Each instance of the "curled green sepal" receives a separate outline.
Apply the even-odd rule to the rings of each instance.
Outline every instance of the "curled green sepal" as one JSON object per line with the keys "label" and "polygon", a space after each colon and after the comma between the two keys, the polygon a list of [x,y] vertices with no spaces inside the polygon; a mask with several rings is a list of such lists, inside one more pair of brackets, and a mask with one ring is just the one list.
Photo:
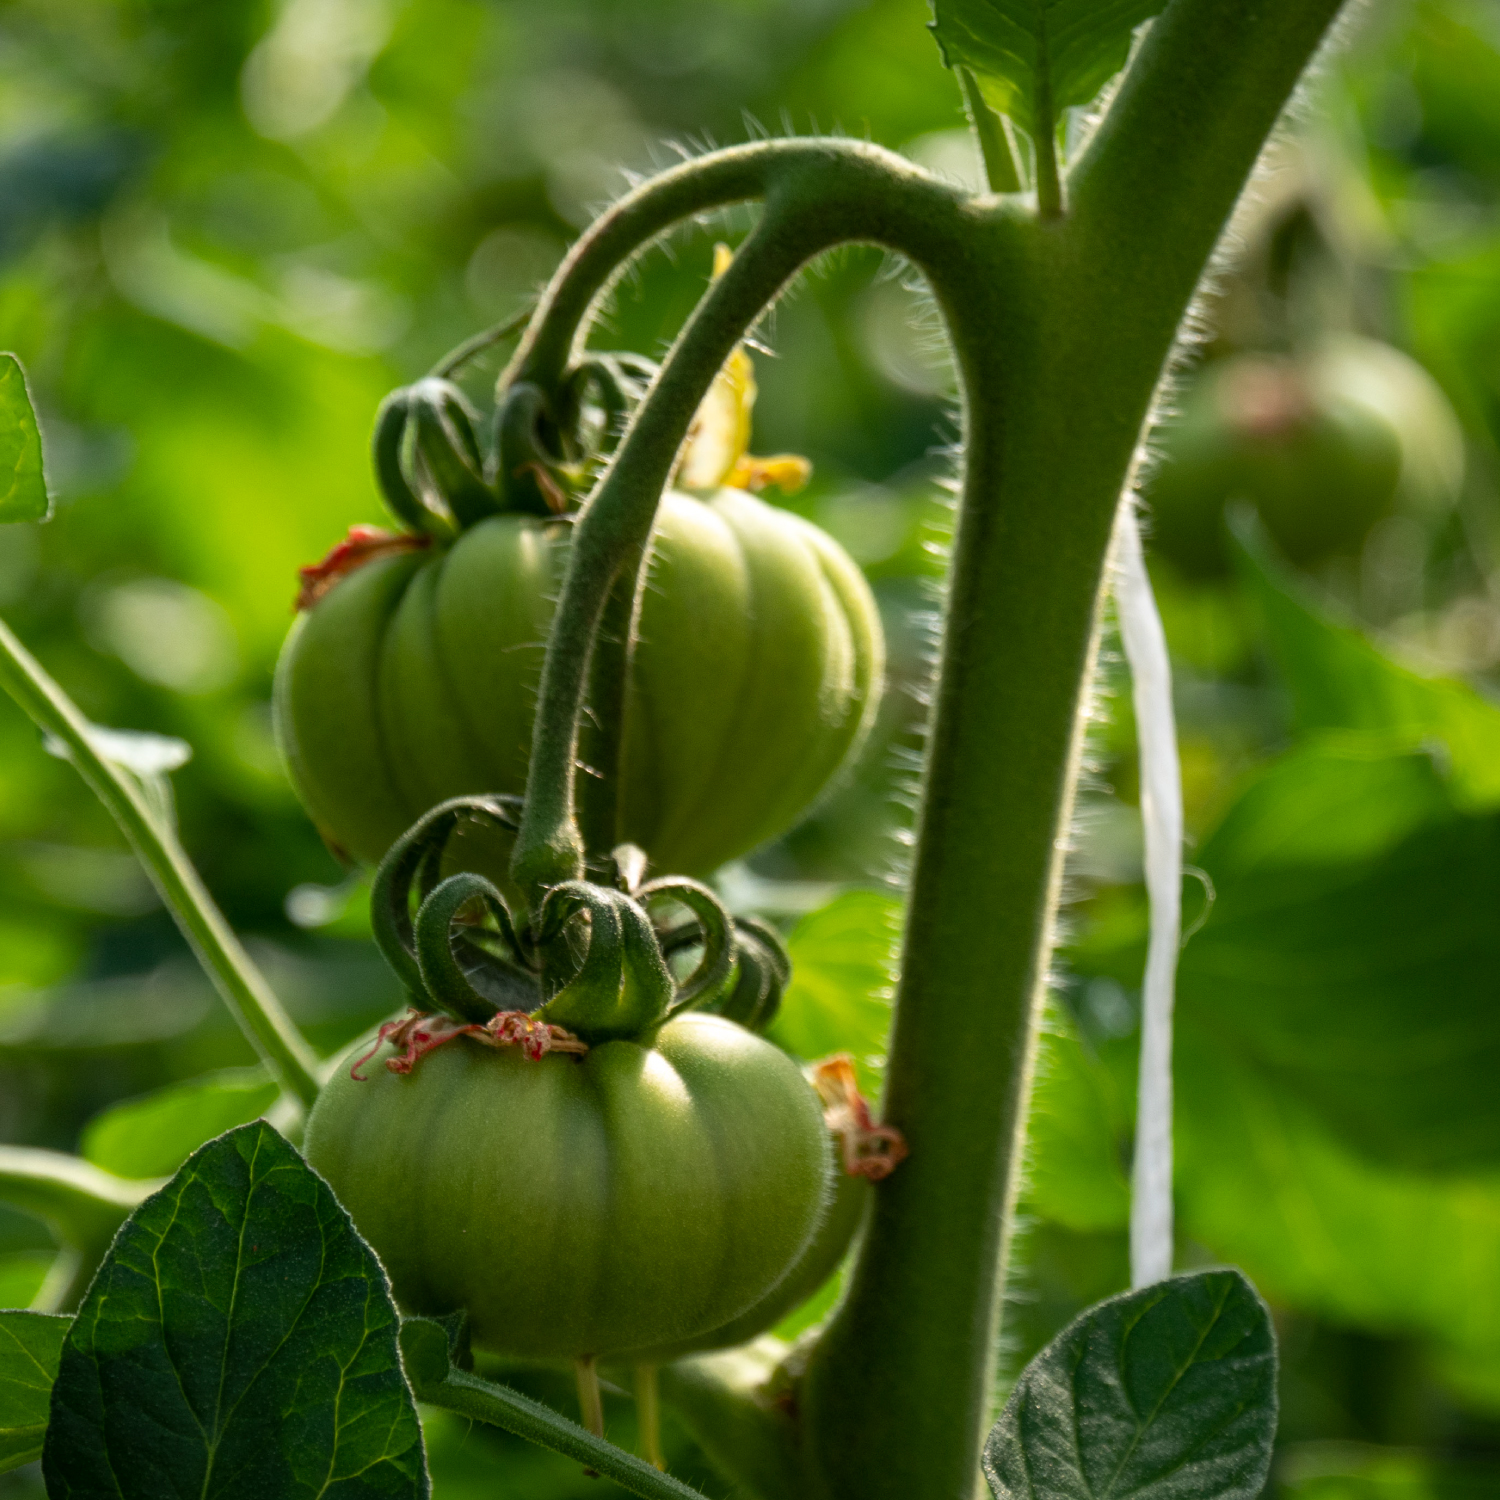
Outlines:
{"label": "curled green sepal", "polygon": [[723,990],[719,1001],[713,1008],[726,1018],[757,1032],[765,1031],[775,1018],[792,972],[791,960],[779,935],[769,926],[753,918],[741,916],[734,920],[735,973],[732,982]]}
{"label": "curled green sepal", "polygon": [[407,480],[403,460],[410,405],[410,388],[400,388],[386,397],[378,410],[372,440],[372,459],[378,486],[387,507],[395,518],[409,528],[425,534],[444,534],[452,530],[447,516],[440,517],[428,508]]}
{"label": "curled green sepal", "polygon": [[686,979],[678,985],[671,1006],[673,1011],[689,1008],[718,993],[729,977],[735,958],[735,939],[729,915],[714,892],[705,885],[685,877],[668,876],[644,884],[634,893],[643,906],[654,900],[671,900],[687,908],[695,917],[702,948],[700,960]]}
{"label": "curled green sepal", "polygon": [[538,1014],[548,1022],[566,1028],[590,1043],[638,1035],[661,1021],[672,1007],[675,985],[646,911],[629,895],[584,881],[567,881],[549,890],[541,908],[539,926],[545,948],[571,959],[568,927],[580,914],[587,913],[587,928],[581,937],[584,947],[582,958],[548,1000]]}
{"label": "curled green sepal", "polygon": [[[498,939],[508,957],[520,964],[524,952],[510,912],[500,891],[484,876],[471,872],[460,872],[440,882],[423,901],[413,927],[416,955],[427,996],[441,1009],[463,1020],[482,1024],[490,1019],[500,1007],[479,991],[474,979],[497,959],[488,954],[454,932],[454,924],[466,909],[488,915],[495,921]],[[470,963],[467,969],[459,960],[458,944]],[[525,980],[519,973],[516,978],[525,986]]]}
{"label": "curled green sepal", "polygon": [[426,377],[407,389],[412,472],[428,508],[447,507],[461,527],[467,527],[500,509],[497,494],[485,478],[486,465],[476,432],[478,416],[458,386],[442,378]]}
{"label": "curled green sepal", "polygon": [[569,498],[552,472],[559,456],[551,451],[546,436],[556,429],[546,394],[537,386],[523,381],[502,392],[496,418],[497,485],[507,511],[518,511],[549,517],[564,513]]}
{"label": "curled green sepal", "polygon": [[[778,934],[770,927],[754,918],[739,915],[732,919],[732,946],[730,970],[716,986],[707,986],[695,1003],[701,1009],[719,1014],[755,1032],[764,1032],[774,1019],[791,976],[791,961]],[[689,921],[662,934],[662,946],[669,958],[702,942],[704,934],[697,921]]]}
{"label": "curled green sepal", "polygon": [[429,810],[391,846],[376,872],[371,891],[372,934],[384,958],[410,994],[419,1000],[427,993],[417,949],[412,905],[420,906],[438,885],[444,847],[460,820],[467,816],[481,816],[513,831],[518,825],[519,799],[510,795],[462,796],[444,802]]}
{"label": "curled green sepal", "polygon": [[[590,353],[573,366],[564,383],[559,400],[561,425],[586,449],[603,453],[611,451],[624,431],[629,415],[643,398],[660,369],[655,362],[637,354],[623,353]],[[585,434],[586,416],[591,406],[598,410],[597,433],[592,442]]]}

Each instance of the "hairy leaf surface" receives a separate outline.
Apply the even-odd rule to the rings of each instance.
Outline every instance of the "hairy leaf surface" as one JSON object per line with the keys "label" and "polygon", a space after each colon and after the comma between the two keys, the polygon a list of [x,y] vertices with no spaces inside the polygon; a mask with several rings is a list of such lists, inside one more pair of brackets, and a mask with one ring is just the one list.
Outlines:
{"label": "hairy leaf surface", "polygon": [[41,437],[22,366],[13,354],[0,353],[0,523],[45,520],[49,514],[50,504],[44,475]]}
{"label": "hairy leaf surface", "polygon": [[1179,1277],[1103,1302],[1080,1316],[1027,1365],[986,1445],[983,1470],[997,1500],[1255,1500],[1266,1481],[1276,1427],[1275,1347],[1269,1312],[1243,1275],[1226,1269]]}
{"label": "hairy leaf surface", "polygon": [[48,1418],[49,1402],[63,1343],[72,1320],[68,1317],[27,1311],[0,1311],[0,1473],[34,1460],[41,1455]]}
{"label": "hairy leaf surface", "polygon": [[1164,0],[936,0],[933,28],[947,64],[972,70],[989,105],[1032,133],[1053,128],[1063,109],[1089,103],[1127,60],[1133,29],[1162,10]]}
{"label": "hairy leaf surface", "polygon": [[238,1500],[256,1497],[418,1497],[429,1493],[419,1426],[397,1351],[397,1317],[382,1270],[325,1184],[275,1130],[258,1121],[229,1132],[197,1151],[165,1188],[148,1198],[124,1226],[85,1300],[63,1350],[43,1460],[50,1496],[193,1496]]}

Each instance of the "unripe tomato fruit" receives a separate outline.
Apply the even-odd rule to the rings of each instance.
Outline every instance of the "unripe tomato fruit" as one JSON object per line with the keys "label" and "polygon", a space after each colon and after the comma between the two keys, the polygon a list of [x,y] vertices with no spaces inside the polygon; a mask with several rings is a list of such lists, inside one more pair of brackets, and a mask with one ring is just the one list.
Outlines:
{"label": "unripe tomato fruit", "polygon": [[393,1050],[384,1043],[359,1081],[341,1067],[323,1090],[308,1119],[304,1150],[377,1252],[404,1311],[440,1315],[464,1308],[476,1348],[529,1359],[602,1357],[688,1339],[728,1322],[775,1288],[812,1240],[831,1187],[832,1153],[819,1099],[794,1063],[770,1044],[723,1018],[691,1013],[668,1023],[651,1040],[606,1042],[577,1057],[554,1052],[536,1060],[461,1038],[425,1055],[406,1076],[380,1066]]}
{"label": "unripe tomato fruit", "polygon": [[1452,503],[1463,476],[1463,435],[1445,397],[1427,372],[1397,349],[1368,340],[1346,337],[1326,340],[1301,356],[1241,354],[1206,368],[1181,400],[1181,416],[1163,432],[1164,460],[1146,485],[1156,548],[1190,575],[1209,576],[1228,565],[1221,516],[1226,503],[1242,500],[1253,504],[1278,548],[1294,563],[1313,568],[1336,556],[1356,556],[1375,523],[1398,507],[1419,513],[1440,511]]}
{"label": "unripe tomato fruit", "polygon": [[[706,500],[669,492],[660,504],[625,709],[619,838],[643,847],[659,869],[703,874],[788,829],[814,801],[861,740],[878,704],[885,655],[877,608],[858,567],[818,528],[741,490],[721,489]],[[536,692],[551,613],[566,560],[567,525],[508,513],[478,521],[447,548],[382,557],[346,575],[298,621],[282,653],[276,680],[277,733],[300,796],[329,840],[363,861],[378,862],[392,842],[429,807],[456,795],[524,791]]]}
{"label": "unripe tomato fruit", "polygon": [[646,1350],[631,1351],[622,1362],[641,1364],[661,1364],[693,1354],[730,1348],[743,1344],[770,1330],[818,1291],[835,1272],[849,1251],[871,1203],[873,1184],[863,1176],[850,1176],[836,1169],[830,1205],[812,1238],[787,1274],[771,1290],[727,1323],[699,1335]]}

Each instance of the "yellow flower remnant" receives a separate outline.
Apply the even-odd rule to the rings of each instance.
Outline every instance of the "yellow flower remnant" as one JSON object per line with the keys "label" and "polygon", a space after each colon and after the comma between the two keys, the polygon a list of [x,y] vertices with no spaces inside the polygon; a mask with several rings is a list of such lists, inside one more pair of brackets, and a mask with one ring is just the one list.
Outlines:
{"label": "yellow flower remnant", "polygon": [[[689,429],[673,482],[677,488],[705,493],[727,485],[757,492],[773,484],[789,495],[805,485],[812,471],[808,459],[796,455],[750,456],[751,413],[757,393],[752,362],[742,345],[736,345],[704,398]],[[715,246],[714,279],[722,275],[730,263],[733,253],[722,243]]]}

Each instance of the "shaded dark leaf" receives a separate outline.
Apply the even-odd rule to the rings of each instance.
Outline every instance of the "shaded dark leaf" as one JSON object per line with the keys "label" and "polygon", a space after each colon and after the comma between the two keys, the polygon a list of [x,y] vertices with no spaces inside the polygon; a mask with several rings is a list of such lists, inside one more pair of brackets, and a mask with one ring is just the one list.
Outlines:
{"label": "shaded dark leaf", "polygon": [[0,1473],[40,1457],[48,1419],[50,1397],[63,1343],[72,1320],[68,1317],[27,1311],[7,1310],[0,1313]]}
{"label": "shaded dark leaf", "polygon": [[145,1201],[123,1228],[84,1301],[63,1351],[43,1460],[50,1495],[159,1498],[187,1494],[233,1500],[267,1497],[426,1497],[428,1484],[418,1421],[397,1353],[397,1319],[382,1269],[328,1188],[273,1129],[260,1121],[231,1131],[198,1150],[166,1187]]}

